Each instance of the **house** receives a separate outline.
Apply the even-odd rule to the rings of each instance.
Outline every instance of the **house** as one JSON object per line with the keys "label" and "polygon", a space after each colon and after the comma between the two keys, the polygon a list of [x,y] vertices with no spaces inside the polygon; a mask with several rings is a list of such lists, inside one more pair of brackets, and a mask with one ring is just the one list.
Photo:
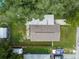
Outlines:
{"label": "house", "polygon": [[24,59],[50,59],[50,54],[25,54],[23,55]]}
{"label": "house", "polygon": [[75,56],[75,54],[64,54],[63,57],[64,58],[62,58],[58,56],[55,57],[55,58],[52,56],[51,58],[51,54],[24,54],[23,56],[24,58],[23,59],[76,59]]}
{"label": "house", "polygon": [[13,48],[13,53],[18,54],[22,54],[23,53],[23,49],[21,48],[16,47],[18,48]]}
{"label": "house", "polygon": [[64,58],[62,59],[76,59],[76,55],[74,54],[64,54]]}
{"label": "house", "polygon": [[29,30],[27,38],[28,36],[30,40],[33,41],[60,41],[60,25],[56,24],[55,25],[54,15],[45,15],[43,20],[41,22],[38,18],[36,21],[33,17],[33,20],[30,22],[28,22],[28,27],[29,25],[28,30]]}
{"label": "house", "polygon": [[60,22],[58,19],[58,21],[54,19],[54,15],[45,15],[43,20],[41,22],[38,18],[37,20],[33,18],[32,21],[30,21],[26,23],[27,27],[27,39],[30,39],[32,41],[60,41],[60,25],[66,25],[65,20],[66,19],[62,20],[64,19],[60,19]]}
{"label": "house", "polygon": [[4,39],[8,38],[8,28],[6,27],[0,27],[0,39]]}

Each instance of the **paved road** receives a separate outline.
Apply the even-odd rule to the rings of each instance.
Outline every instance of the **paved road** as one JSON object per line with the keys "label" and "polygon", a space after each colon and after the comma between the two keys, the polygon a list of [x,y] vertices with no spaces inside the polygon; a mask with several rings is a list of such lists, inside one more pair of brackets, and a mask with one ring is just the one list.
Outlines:
{"label": "paved road", "polygon": [[76,59],[79,59],[79,27],[77,27],[76,39]]}

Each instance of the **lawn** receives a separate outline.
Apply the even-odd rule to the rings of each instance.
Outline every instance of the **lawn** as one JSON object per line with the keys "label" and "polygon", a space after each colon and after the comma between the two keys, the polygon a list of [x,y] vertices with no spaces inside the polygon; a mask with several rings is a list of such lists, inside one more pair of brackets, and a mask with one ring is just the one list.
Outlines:
{"label": "lawn", "polygon": [[13,23],[9,26],[11,26],[11,31],[10,29],[11,32],[11,36],[10,34],[11,37],[11,41],[12,39],[13,43],[17,43],[23,40],[26,33],[26,28],[24,24],[19,22],[17,23]]}
{"label": "lawn", "polygon": [[20,23],[13,23],[11,27],[11,40],[13,44],[11,45],[16,46],[52,46],[51,43],[53,42],[31,42],[31,41],[26,39],[26,26],[24,24]]}
{"label": "lawn", "polygon": [[61,28],[61,35],[60,42],[54,42],[53,45],[54,43],[53,48],[58,48],[71,49],[75,48],[76,40],[76,28],[70,25],[68,26],[61,26],[60,30]]}

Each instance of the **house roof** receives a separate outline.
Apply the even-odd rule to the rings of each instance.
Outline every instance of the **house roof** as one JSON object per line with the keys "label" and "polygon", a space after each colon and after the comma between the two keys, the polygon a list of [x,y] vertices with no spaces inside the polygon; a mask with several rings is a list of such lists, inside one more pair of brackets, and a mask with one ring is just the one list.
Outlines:
{"label": "house roof", "polygon": [[24,59],[50,59],[50,54],[24,54]]}
{"label": "house roof", "polygon": [[[23,55],[24,59],[49,59],[54,58],[52,57],[54,56],[50,57],[50,54],[25,54]],[[75,54],[64,54],[63,57],[64,55],[63,59],[76,59]],[[61,58],[56,58],[59,59]]]}
{"label": "house roof", "polygon": [[30,28],[31,32],[40,33],[55,33],[60,31],[59,25],[30,25]]}
{"label": "house roof", "polygon": [[29,33],[30,31],[30,36],[29,34],[31,41],[60,41],[60,25],[30,25],[29,28],[30,26]]}
{"label": "house roof", "polygon": [[64,55],[64,59],[76,59],[76,54],[64,54],[63,57]]}

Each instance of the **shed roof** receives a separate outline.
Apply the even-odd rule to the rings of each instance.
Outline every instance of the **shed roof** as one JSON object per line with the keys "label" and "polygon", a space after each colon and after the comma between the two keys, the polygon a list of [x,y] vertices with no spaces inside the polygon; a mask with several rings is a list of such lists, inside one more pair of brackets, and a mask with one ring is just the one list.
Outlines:
{"label": "shed roof", "polygon": [[8,33],[7,35],[8,32],[8,29],[6,28],[0,27],[0,38],[7,38]]}

